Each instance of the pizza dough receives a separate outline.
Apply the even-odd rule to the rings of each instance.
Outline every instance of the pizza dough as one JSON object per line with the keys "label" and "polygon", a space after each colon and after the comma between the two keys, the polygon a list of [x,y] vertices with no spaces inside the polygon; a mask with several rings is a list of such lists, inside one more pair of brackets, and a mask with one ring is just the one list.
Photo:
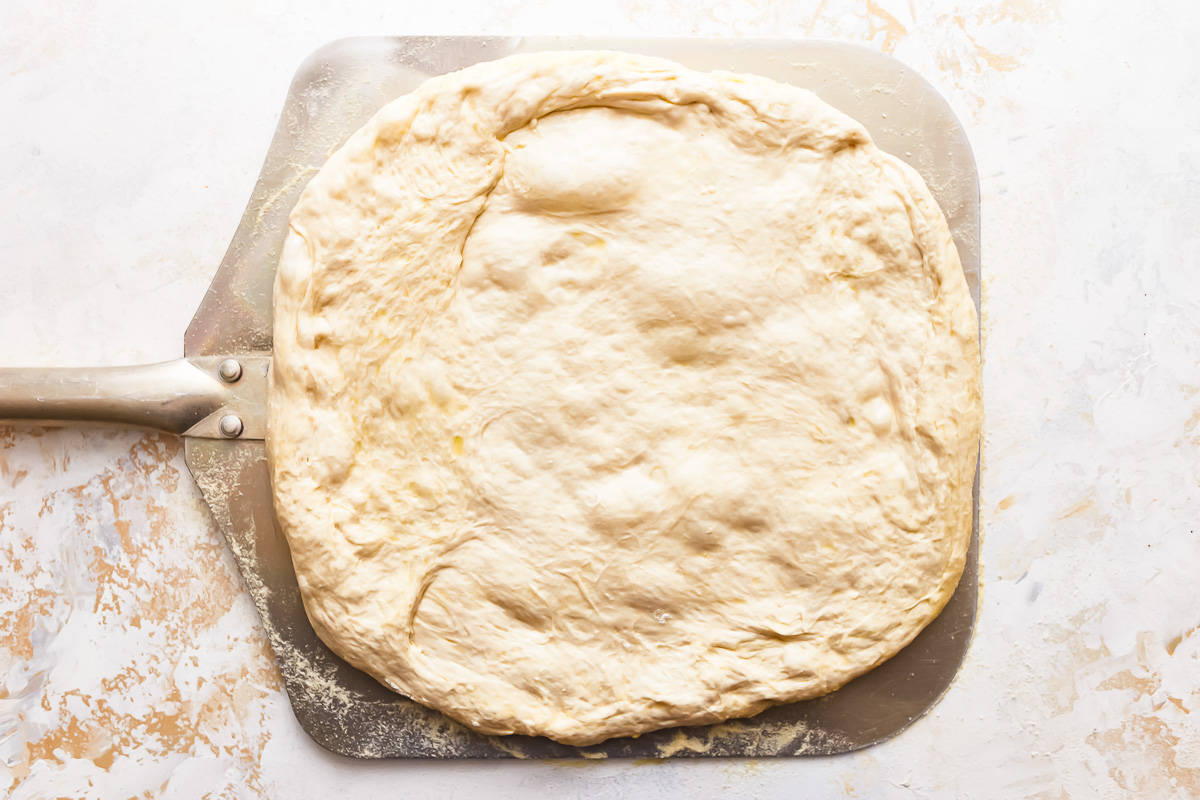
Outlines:
{"label": "pizza dough", "polygon": [[662,60],[610,52],[520,55],[439,77],[385,107],[330,158],[296,204],[278,270],[268,439],[278,516],[289,542],[307,612],[318,634],[339,655],[393,689],[484,732],[538,734],[575,744],[752,714],[769,705],[826,694],[896,653],[939,613],[960,577],[971,528],[971,495],[981,411],[976,316],[946,222],[917,173],[873,145],[863,127],[806,91],[753,76],[696,72]]}

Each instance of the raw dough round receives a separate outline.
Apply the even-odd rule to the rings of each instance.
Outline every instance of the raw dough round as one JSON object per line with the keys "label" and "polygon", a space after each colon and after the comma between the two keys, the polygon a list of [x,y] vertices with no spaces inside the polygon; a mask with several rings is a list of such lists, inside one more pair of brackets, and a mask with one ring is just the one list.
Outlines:
{"label": "raw dough round", "polygon": [[387,106],[330,158],[293,209],[277,277],[269,442],[278,517],[288,538],[308,614],[318,634],[338,654],[391,688],[485,732],[535,734],[575,744],[752,714],[769,705],[826,694],[896,653],[939,613],[959,579],[971,530],[971,495],[981,411],[976,316],[947,224],[918,174],[874,146],[862,126],[803,90],[753,76],[691,71],[671,62],[616,53],[544,53],[506,58],[433,79]]}

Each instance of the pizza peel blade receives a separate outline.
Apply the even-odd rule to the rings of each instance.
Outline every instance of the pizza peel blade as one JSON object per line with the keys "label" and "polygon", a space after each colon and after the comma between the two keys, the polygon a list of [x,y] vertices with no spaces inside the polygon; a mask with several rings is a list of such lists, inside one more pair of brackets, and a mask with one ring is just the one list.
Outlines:
{"label": "pizza peel blade", "polygon": [[757,73],[807,88],[866,125],[881,148],[904,159],[922,174],[949,220],[975,303],[980,305],[978,176],[964,130],[945,101],[928,83],[898,61],[859,46],[819,41],[457,37],[373,37],[338,40],[313,53],[298,69],[253,194],[215,278],[185,334],[184,359],[157,365],[95,369],[0,370],[0,419],[108,423],[148,427],[184,436],[186,462],[236,561],[275,654],[296,718],[313,739],[334,753],[361,758],[581,758],[750,757],[835,754],[865,747],[897,734],[936,703],[950,685],[967,650],[977,608],[978,474],[975,483],[975,523],[963,577],[945,609],[909,646],[887,662],[824,698],[774,707],[754,717],[708,726],[677,728],[575,748],[538,737],[481,735],[389,690],[335,656],[316,636],[305,613],[287,545],[275,518],[265,448],[266,384],[271,352],[271,302],[274,274],[290,211],[306,183],[342,141],[388,101],[412,89],[429,76],[518,52],[557,49],[612,49],[663,56],[695,68]]}

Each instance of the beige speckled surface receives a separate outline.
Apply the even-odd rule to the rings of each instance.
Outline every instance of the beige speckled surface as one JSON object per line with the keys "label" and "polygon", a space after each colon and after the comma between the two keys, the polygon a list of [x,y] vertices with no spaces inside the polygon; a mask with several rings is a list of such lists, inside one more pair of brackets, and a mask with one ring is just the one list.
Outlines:
{"label": "beige speckled surface", "polygon": [[248,599],[185,470],[176,441],[114,431],[0,431],[0,783],[12,797],[365,797],[400,791],[407,797],[718,796],[898,797],[1190,797],[1200,794],[1200,614],[1193,577],[1200,565],[1200,278],[1200,145],[1196,41],[1200,12],[1184,1],[1116,11],[1081,2],[682,3],[633,0],[613,5],[487,2],[449,4],[209,3],[165,9],[143,1],[82,8],[59,2],[8,4],[0,13],[0,103],[10,110],[0,144],[0,365],[129,363],[171,358],[238,220],[296,64],[321,42],[350,34],[484,32],[821,36],[863,43],[892,53],[930,78],[961,115],[975,146],[983,187],[985,382],[982,591],[975,642],[957,682],[932,713],[893,741],[847,757],[799,760],[573,764],[352,762],[328,755],[309,742],[292,717]]}

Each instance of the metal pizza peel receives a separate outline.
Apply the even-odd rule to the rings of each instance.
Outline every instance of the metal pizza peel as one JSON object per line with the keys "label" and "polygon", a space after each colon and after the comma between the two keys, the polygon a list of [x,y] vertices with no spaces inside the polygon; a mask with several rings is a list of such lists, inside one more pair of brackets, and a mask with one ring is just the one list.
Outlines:
{"label": "metal pizza peel", "polygon": [[709,726],[674,728],[586,747],[567,746],[539,737],[482,735],[389,690],[339,659],[317,638],[304,611],[286,540],[276,523],[265,450],[266,381],[271,355],[272,285],[289,213],[304,186],[329,155],[380,107],[433,75],[514,53],[556,49],[614,49],[666,57],[696,68],[756,73],[813,90],[825,100],[865,124],[881,148],[905,160],[922,174],[949,220],[976,306],[980,303],[979,205],[978,178],[966,134],[947,104],[928,83],[898,61],[862,47],[820,41],[457,37],[374,37],[339,40],[318,50],[303,63],[292,82],[274,139],[248,205],[219,270],[184,336],[184,358],[156,365],[108,368],[0,370],[0,419],[133,425],[182,435],[189,468],[235,558],[275,654],[295,716],[314,740],[335,753],[362,758],[522,758],[739,756],[744,757],[833,754],[862,748],[897,734],[925,712],[946,692],[966,652],[977,608],[978,476],[975,485],[975,523],[962,581],[941,615],[894,658],[824,698],[774,707],[754,717]]}

